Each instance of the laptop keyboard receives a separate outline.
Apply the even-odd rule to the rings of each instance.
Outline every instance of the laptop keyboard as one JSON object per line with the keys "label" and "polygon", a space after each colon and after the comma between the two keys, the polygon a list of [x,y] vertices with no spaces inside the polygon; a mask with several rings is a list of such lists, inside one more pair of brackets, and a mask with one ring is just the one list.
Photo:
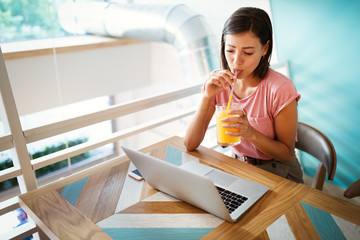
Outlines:
{"label": "laptop keyboard", "polygon": [[235,211],[238,207],[244,203],[248,198],[239,194],[232,192],[223,188],[216,186],[216,187],[222,198],[230,214]]}

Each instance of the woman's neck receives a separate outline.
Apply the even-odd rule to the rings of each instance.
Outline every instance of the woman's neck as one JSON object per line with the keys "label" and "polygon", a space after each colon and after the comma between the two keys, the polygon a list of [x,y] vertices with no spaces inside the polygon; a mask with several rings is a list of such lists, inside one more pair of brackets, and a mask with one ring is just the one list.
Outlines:
{"label": "woman's neck", "polygon": [[257,77],[249,77],[251,78],[239,79],[238,79],[235,85],[234,92],[236,96],[240,99],[242,99],[247,97],[254,93],[261,81],[261,79]]}

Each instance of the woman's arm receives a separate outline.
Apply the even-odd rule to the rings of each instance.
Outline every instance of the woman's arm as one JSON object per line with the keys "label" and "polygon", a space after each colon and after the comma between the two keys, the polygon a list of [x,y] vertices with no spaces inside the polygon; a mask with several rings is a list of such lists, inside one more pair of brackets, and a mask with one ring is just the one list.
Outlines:
{"label": "woman's arm", "polygon": [[228,70],[216,70],[210,73],[205,83],[203,94],[200,105],[197,111],[188,128],[185,136],[184,143],[188,151],[191,151],[197,148],[203,140],[209,124],[215,111],[215,107],[211,104],[216,95],[225,90],[229,88],[231,84],[235,82],[236,78],[233,73]]}
{"label": "woman's arm", "polygon": [[275,133],[276,139],[274,140],[269,138],[257,131],[252,134],[249,139],[258,149],[267,155],[273,158],[282,162],[288,162],[292,160],[294,156],[295,140],[297,128],[297,101],[293,100],[290,104],[280,111],[276,117],[274,122],[275,128]]}
{"label": "woman's arm", "polygon": [[187,130],[185,137],[184,143],[188,151],[191,151],[197,148],[203,140],[209,124],[211,120],[215,110],[215,107],[211,105],[212,99],[203,96],[199,107]]}
{"label": "woman's arm", "polygon": [[[297,101],[293,100],[291,103],[279,112],[274,121],[275,129],[275,133],[276,139],[269,138],[263,134],[252,127],[251,126],[246,118],[240,118],[238,119],[240,127],[239,135],[253,143],[257,149],[261,151],[265,154],[273,158],[282,162],[288,162],[292,160],[294,155],[295,141],[296,134],[297,128]],[[234,119],[229,118],[229,121],[234,121]],[[236,113],[232,113],[241,115],[241,112]],[[235,135],[230,133],[228,134]]]}

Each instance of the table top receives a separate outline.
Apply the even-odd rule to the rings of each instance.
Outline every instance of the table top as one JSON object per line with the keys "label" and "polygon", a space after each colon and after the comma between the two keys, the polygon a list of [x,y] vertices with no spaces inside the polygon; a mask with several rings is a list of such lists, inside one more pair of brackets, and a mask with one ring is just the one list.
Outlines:
{"label": "table top", "polygon": [[131,178],[127,174],[133,167],[126,156],[122,156],[19,196],[20,205],[50,239],[125,239],[129,237],[133,239],[231,239],[235,237],[239,239],[329,239],[329,237],[337,239],[360,239],[360,206],[344,201],[302,184],[298,184],[238,160],[201,146],[195,151],[187,153],[183,143],[183,139],[179,137],[173,137],[140,150],[179,166],[184,159],[192,159],[230,173],[267,186],[271,189],[235,223],[230,223],[158,191],[144,181],[137,181]]}

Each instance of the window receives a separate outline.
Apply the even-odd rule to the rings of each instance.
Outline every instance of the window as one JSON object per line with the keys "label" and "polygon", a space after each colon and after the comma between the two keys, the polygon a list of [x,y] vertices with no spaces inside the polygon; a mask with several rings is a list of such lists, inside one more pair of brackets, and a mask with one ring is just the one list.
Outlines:
{"label": "window", "polygon": [[0,42],[7,42],[27,40],[46,38],[67,36],[69,34],[62,29],[58,21],[56,6],[64,1],[54,1],[34,0],[30,1],[24,0],[19,0],[15,1],[11,0],[0,0],[0,30],[1,28]]}

